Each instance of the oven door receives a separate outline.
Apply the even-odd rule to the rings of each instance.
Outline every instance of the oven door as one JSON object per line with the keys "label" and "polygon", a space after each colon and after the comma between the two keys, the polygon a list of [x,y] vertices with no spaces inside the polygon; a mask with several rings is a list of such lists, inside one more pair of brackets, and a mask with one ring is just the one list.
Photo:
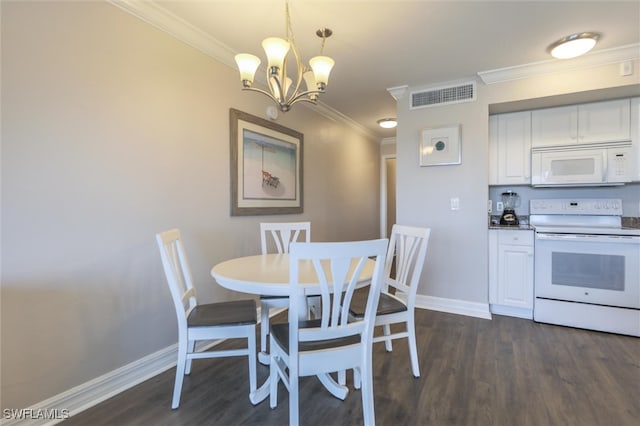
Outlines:
{"label": "oven door", "polygon": [[640,308],[640,236],[619,236],[572,234],[536,233],[535,246],[535,297],[617,307]]}

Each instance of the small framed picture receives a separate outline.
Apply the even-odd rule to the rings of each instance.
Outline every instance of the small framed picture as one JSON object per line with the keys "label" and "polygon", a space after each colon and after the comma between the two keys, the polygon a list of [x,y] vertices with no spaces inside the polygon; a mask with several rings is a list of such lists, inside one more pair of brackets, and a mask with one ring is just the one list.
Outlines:
{"label": "small framed picture", "polygon": [[461,164],[461,125],[450,126],[426,129],[422,130],[419,153],[419,160],[420,166],[427,166],[450,165]]}

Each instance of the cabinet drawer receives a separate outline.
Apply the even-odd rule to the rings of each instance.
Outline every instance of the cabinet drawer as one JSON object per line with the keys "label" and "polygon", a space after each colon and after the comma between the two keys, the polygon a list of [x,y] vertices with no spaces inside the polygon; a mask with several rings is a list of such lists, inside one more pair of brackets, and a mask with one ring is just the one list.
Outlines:
{"label": "cabinet drawer", "polygon": [[498,233],[498,244],[523,245],[527,245],[532,246],[534,242],[534,238],[533,231],[529,230],[501,230]]}

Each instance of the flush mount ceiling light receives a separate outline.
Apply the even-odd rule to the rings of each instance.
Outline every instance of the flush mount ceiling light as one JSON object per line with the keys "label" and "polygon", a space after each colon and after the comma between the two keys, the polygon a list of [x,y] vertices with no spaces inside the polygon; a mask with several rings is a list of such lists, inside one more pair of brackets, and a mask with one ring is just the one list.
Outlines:
{"label": "flush mount ceiling light", "polygon": [[600,33],[590,32],[584,32],[582,33],[578,33],[567,36],[551,44],[548,48],[549,53],[554,57],[560,59],[564,59],[573,58],[585,54],[593,48],[600,37]]}
{"label": "flush mount ceiling light", "polygon": [[394,118],[384,118],[377,121],[380,127],[387,129],[395,128],[397,125],[397,120]]}
{"label": "flush mount ceiling light", "polygon": [[[255,73],[261,61],[258,57],[250,54],[237,54],[235,59],[239,69],[242,83],[242,89],[254,91],[267,95],[277,104],[281,111],[286,112],[290,110],[292,105],[300,101],[310,102],[315,104],[320,93],[324,93],[327,85],[330,72],[335,63],[333,59],[322,55],[326,39],[332,35],[332,31],[326,27],[316,31],[316,35],[322,39],[320,55],[310,59],[308,66],[302,62],[294,41],[289,10],[289,2],[285,1],[286,38],[268,37],[262,43],[268,61],[267,72],[267,83],[269,92],[252,87]],[[287,63],[287,55],[290,49],[293,53],[296,76],[294,85],[292,79],[288,76]],[[306,90],[303,89],[303,79]]]}

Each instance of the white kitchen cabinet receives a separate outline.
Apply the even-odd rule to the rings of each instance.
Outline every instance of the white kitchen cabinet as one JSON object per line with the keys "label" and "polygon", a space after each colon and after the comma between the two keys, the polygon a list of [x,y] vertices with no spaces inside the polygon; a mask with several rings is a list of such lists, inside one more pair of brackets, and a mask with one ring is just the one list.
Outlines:
{"label": "white kitchen cabinet", "polygon": [[489,229],[489,299],[491,312],[497,314],[532,319],[533,315],[534,284],[533,279],[534,263],[533,230],[519,230]]}
{"label": "white kitchen cabinet", "polygon": [[632,151],[632,155],[635,160],[635,169],[631,171],[632,173],[632,181],[640,181],[640,97],[631,98],[631,131]]}
{"label": "white kitchen cabinet", "polygon": [[531,141],[532,147],[556,146],[630,140],[630,99],[621,99],[620,100],[606,101],[536,110],[532,111],[531,124]]}
{"label": "white kitchen cabinet", "polygon": [[531,165],[530,161],[531,139],[531,111],[500,114],[491,116],[489,125],[490,133],[489,142],[490,164],[490,172],[489,181],[490,185],[507,185],[530,184],[531,180]]}

